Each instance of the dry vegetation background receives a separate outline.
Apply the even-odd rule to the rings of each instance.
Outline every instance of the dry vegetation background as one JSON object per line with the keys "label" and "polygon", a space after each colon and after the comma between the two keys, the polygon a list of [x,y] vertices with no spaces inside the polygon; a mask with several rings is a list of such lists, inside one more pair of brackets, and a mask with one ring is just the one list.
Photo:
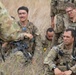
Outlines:
{"label": "dry vegetation background", "polygon": [[18,20],[17,12],[17,8],[20,6],[27,6],[29,9],[29,20],[35,24],[38,28],[40,32],[40,34],[41,32],[43,36],[44,35],[46,30],[50,25],[50,0],[0,0],[5,6],[11,16],[13,16]]}

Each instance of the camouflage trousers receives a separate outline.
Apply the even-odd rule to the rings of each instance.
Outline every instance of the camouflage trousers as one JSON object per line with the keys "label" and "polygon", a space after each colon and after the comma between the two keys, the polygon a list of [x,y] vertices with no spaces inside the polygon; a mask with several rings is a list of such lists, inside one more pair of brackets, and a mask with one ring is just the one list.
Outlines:
{"label": "camouflage trousers", "polygon": [[44,65],[44,75],[54,75],[53,71],[50,71],[49,66],[48,65]]}

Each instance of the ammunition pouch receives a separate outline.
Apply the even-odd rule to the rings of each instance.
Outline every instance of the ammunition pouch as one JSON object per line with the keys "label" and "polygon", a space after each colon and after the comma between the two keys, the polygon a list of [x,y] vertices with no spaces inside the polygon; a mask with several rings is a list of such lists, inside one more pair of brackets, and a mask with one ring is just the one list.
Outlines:
{"label": "ammunition pouch", "polygon": [[66,71],[67,70],[65,65],[61,66],[56,66],[62,71]]}

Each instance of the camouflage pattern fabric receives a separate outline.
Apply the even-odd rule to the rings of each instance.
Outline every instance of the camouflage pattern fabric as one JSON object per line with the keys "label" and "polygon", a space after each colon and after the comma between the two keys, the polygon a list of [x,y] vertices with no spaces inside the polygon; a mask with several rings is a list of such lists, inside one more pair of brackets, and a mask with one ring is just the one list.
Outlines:
{"label": "camouflage pattern fabric", "polygon": [[42,40],[43,53],[43,54],[44,59],[50,50],[51,48],[51,44],[53,42],[46,39],[44,40]]}
{"label": "camouflage pattern fabric", "polygon": [[[31,48],[34,51],[34,56],[33,57],[34,59],[36,59],[36,60],[38,59],[40,54],[42,54],[42,43],[41,43],[41,36],[37,28],[34,24],[28,21],[27,25],[26,25],[26,31],[24,32],[32,34],[34,37],[33,40],[30,41],[26,36],[24,40],[25,40],[25,42],[27,42],[29,46],[29,51],[31,51]],[[22,26],[21,26],[20,22],[18,22],[19,25],[21,29],[22,30]],[[34,48],[31,47],[34,47]],[[23,31],[22,31],[23,32]],[[34,40],[34,41],[33,41]],[[34,49],[34,50],[33,49]]]}
{"label": "camouflage pattern fabric", "polygon": [[[66,63],[67,61],[69,66],[69,67],[75,74],[76,72],[76,61],[73,61],[72,56],[72,49],[71,49],[68,51],[65,47],[64,49],[64,44],[63,43],[55,47],[53,47],[47,56],[44,61],[44,65],[45,64],[49,65],[50,71],[54,72],[52,70],[52,68],[56,65],[60,70],[65,71],[67,70]],[[59,53],[59,51],[63,51],[64,55],[62,57]],[[57,57],[60,58],[55,61],[56,56],[59,56]]]}
{"label": "camouflage pattern fabric", "polygon": [[48,50],[50,50],[51,46],[51,42],[53,41],[49,41],[46,37],[45,40],[42,40],[42,45],[44,53],[45,52]]}
{"label": "camouflage pattern fabric", "polygon": [[[35,42],[37,37],[41,35],[38,33],[38,30],[36,26],[31,22],[30,23],[28,19],[28,22],[26,26],[24,27],[23,28],[21,24],[18,20],[18,23],[23,33],[24,32],[29,33],[33,35],[33,39],[31,40],[27,37],[24,38],[24,42],[26,42],[29,48],[28,49],[28,50],[31,54],[35,49],[36,42],[35,44]],[[26,28],[25,29],[25,30],[22,29]],[[39,42],[39,41],[38,40],[38,42]]]}

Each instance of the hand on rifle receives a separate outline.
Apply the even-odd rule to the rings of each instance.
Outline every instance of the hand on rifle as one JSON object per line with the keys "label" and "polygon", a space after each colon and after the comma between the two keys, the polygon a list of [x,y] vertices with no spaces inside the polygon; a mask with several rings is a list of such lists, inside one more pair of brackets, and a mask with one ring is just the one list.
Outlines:
{"label": "hand on rifle", "polygon": [[29,33],[25,33],[25,37],[26,36],[30,39],[34,38],[33,37],[33,35]]}
{"label": "hand on rifle", "polygon": [[65,75],[65,73],[60,70],[61,69],[55,68],[54,71],[55,75]]}

